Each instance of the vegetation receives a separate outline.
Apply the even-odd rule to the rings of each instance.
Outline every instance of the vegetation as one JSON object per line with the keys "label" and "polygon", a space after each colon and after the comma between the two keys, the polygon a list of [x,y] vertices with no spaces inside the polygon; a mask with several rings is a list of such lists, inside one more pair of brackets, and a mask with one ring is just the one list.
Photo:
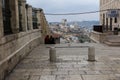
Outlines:
{"label": "vegetation", "polygon": [[80,35],[82,36],[78,36],[79,42],[81,43],[90,42],[90,38],[86,35]]}

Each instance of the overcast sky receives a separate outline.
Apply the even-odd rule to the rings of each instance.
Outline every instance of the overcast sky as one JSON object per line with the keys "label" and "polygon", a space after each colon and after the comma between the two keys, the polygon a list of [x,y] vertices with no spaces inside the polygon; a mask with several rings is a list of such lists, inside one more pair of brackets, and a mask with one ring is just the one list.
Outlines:
{"label": "overcast sky", "polygon": [[[42,8],[44,11],[44,13],[79,13],[83,12],[94,11],[99,10],[99,0],[27,0],[27,4],[28,3],[34,7],[38,8]],[[50,22],[57,22],[55,21],[59,22],[63,19],[67,19],[69,21],[76,21],[91,20],[99,20],[99,13],[96,13],[92,14],[86,14],[82,15],[66,16],[54,16],[46,15],[47,20]]]}

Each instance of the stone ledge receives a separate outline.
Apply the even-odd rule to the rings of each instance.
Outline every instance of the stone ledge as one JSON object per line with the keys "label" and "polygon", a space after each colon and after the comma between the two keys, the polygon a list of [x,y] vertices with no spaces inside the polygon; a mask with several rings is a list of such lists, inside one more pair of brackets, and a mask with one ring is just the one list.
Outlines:
{"label": "stone ledge", "polygon": [[105,41],[104,43],[110,46],[120,46],[120,42],[115,42]]}
{"label": "stone ledge", "polygon": [[21,37],[23,37],[32,33],[40,32],[41,34],[41,30],[39,29],[34,29],[36,30],[31,30],[26,32],[22,32],[18,33],[5,36],[0,39],[0,46],[4,44],[12,41]]}
{"label": "stone ledge", "polygon": [[[5,76],[9,74],[19,61],[23,58],[36,46],[40,43],[39,41],[40,37],[37,37],[28,42],[19,49],[17,50],[12,54],[0,62],[0,80],[3,80]],[[34,43],[35,42],[37,43]]]}

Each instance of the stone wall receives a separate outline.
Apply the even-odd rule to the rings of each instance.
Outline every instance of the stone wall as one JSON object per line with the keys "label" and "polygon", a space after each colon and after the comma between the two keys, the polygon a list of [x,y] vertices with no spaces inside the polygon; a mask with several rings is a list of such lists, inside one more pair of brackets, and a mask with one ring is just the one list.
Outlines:
{"label": "stone wall", "polygon": [[90,39],[94,41],[95,42],[100,43],[104,43],[105,40],[106,42],[106,36],[111,35],[112,35],[112,32],[102,33],[94,31],[92,33],[91,31],[90,38]]}
{"label": "stone wall", "polygon": [[[5,76],[11,72],[13,68],[17,65],[18,62],[22,59],[33,49],[38,45],[43,43],[44,37],[42,31],[46,31],[47,27],[48,29],[46,18],[42,9],[38,8],[36,8],[37,12],[37,21],[39,25],[36,26],[39,28],[33,29],[34,25],[33,24],[33,17],[32,12],[34,8],[31,5],[27,4],[26,5],[26,0],[13,0],[11,1],[9,0],[9,2],[5,0],[4,4],[2,1],[3,0],[0,0],[0,80],[4,80]],[[10,27],[12,30],[12,32],[10,34],[9,31]],[[3,14],[10,14],[10,17],[9,17]],[[8,23],[11,23],[7,25],[7,26],[3,24]],[[9,8],[10,12],[9,13],[5,11],[8,11]],[[5,31],[9,33],[5,34]],[[5,7],[8,6],[8,3],[10,7]],[[45,27],[46,28],[41,28],[41,27]],[[44,33],[47,34],[47,33],[48,32]],[[9,19],[9,22],[8,21]]]}
{"label": "stone wall", "polygon": [[[118,15],[120,15],[120,10],[119,12],[120,6],[120,1],[118,0],[100,0],[100,10],[107,10],[105,11],[101,11],[100,14],[100,24],[104,25],[107,30],[110,31],[111,31],[110,29],[110,25],[112,27],[112,32],[116,26],[117,27],[120,28],[120,16],[112,17],[108,17],[107,14],[110,10],[114,9],[112,10],[118,9]],[[115,21],[115,17],[116,19],[118,21]],[[109,10],[109,11],[108,11],[108,10]]]}
{"label": "stone wall", "polygon": [[41,38],[41,31],[39,30],[32,30],[34,31],[23,32],[19,33],[6,36],[0,39],[0,80],[4,79],[5,76],[10,72],[11,72],[11,71],[21,59],[22,59],[34,48],[38,45],[39,45],[41,41],[40,42]]}

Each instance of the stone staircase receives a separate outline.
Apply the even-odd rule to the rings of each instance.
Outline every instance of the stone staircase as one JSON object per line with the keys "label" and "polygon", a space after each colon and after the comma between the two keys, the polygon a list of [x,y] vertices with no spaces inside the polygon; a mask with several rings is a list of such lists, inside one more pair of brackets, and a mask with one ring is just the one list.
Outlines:
{"label": "stone staircase", "polygon": [[106,44],[110,46],[120,46],[120,35],[111,35],[107,36],[105,41],[103,42]]}

